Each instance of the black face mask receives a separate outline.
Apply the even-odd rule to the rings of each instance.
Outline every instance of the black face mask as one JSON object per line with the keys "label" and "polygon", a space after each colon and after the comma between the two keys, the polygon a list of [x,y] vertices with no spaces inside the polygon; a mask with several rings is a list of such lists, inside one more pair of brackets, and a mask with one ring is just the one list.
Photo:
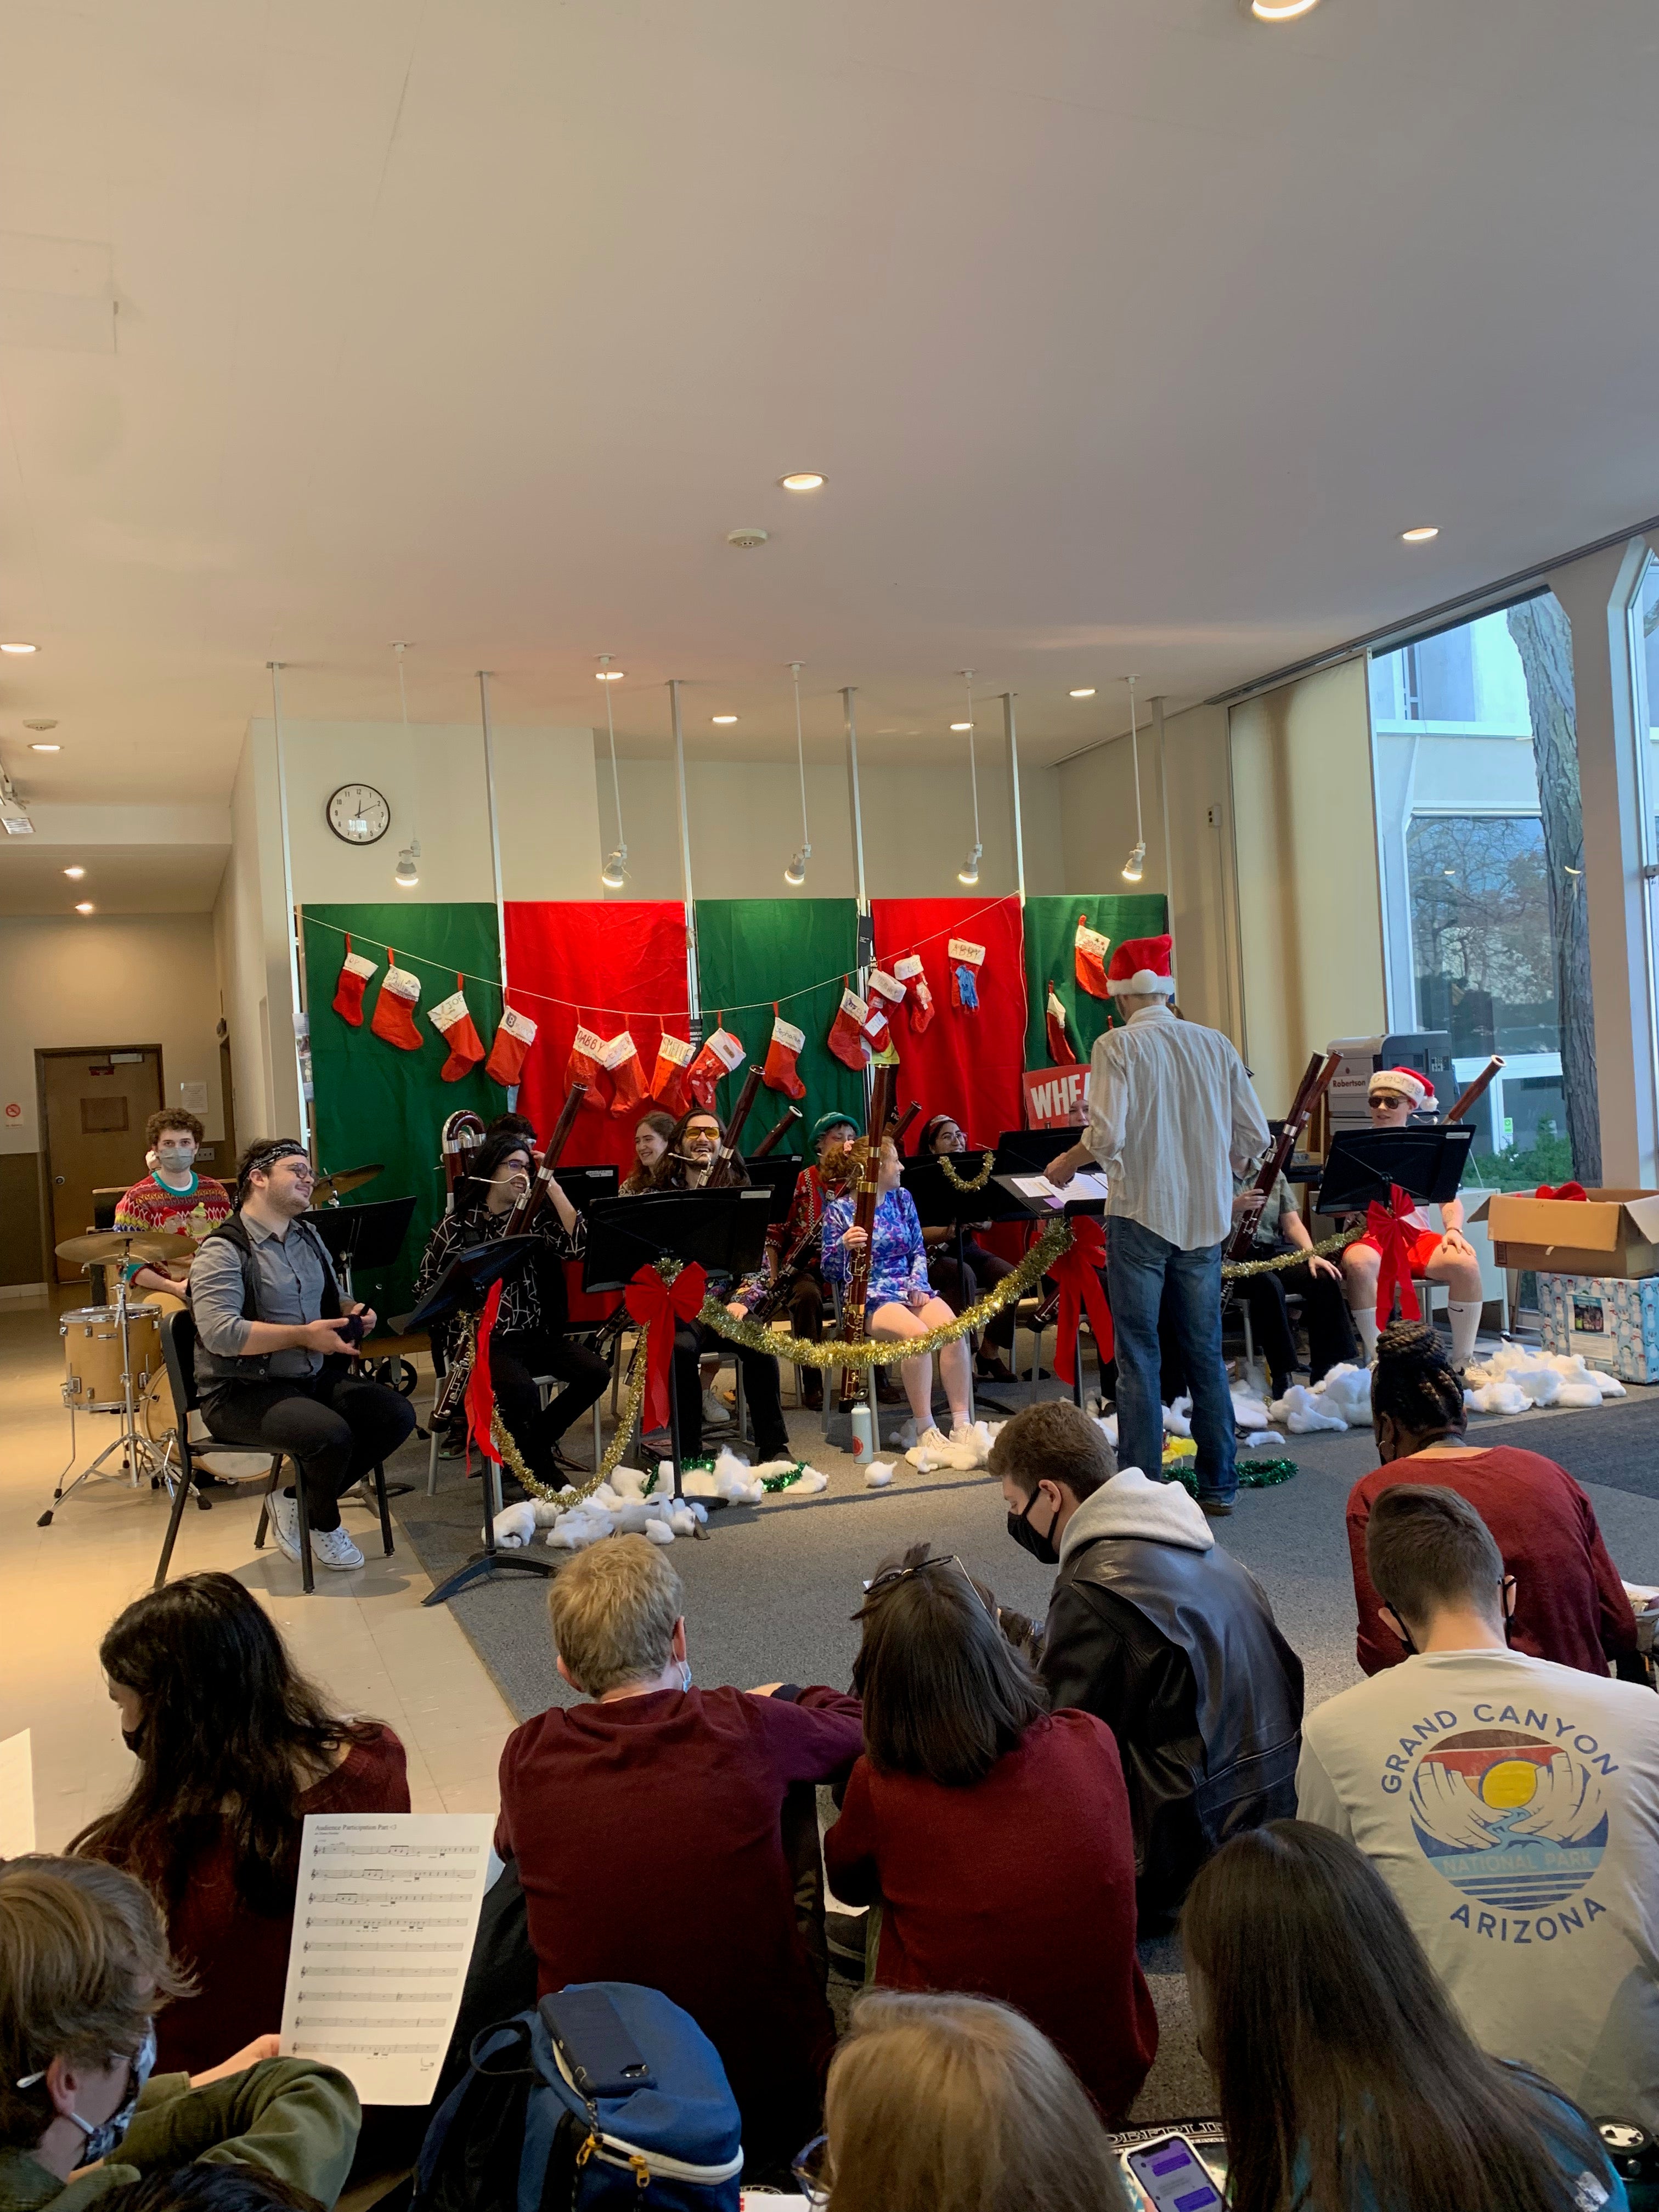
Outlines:
{"label": "black face mask", "polygon": [[136,1756],[140,1753],[143,1735],[143,1728],[142,1721],[137,1729],[130,1729],[124,1727],[121,1731],[124,1742],[130,1752]]}
{"label": "black face mask", "polygon": [[1058,1565],[1060,1554],[1054,1540],[1053,1520],[1058,1515],[1052,1516],[1049,1532],[1041,1534],[1032,1526],[1030,1516],[1042,1493],[1040,1489],[1036,1489],[1023,1512],[1017,1514],[1010,1510],[1007,1516],[1007,1533],[1015,1544],[1040,1563],[1050,1566]]}

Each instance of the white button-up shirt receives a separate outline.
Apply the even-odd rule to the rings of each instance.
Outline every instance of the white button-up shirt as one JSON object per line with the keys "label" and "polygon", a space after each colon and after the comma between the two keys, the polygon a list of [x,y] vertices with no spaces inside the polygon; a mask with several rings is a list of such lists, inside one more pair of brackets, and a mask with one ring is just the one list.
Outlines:
{"label": "white button-up shirt", "polygon": [[1232,1170],[1243,1171],[1266,1152],[1271,1136],[1243,1063],[1231,1042],[1218,1031],[1177,1018],[1161,1003],[1136,1011],[1125,1026],[1103,1032],[1092,1047],[1088,1148],[1109,1180],[1110,1216],[1130,1218],[1184,1251],[1219,1243],[1231,1229]]}

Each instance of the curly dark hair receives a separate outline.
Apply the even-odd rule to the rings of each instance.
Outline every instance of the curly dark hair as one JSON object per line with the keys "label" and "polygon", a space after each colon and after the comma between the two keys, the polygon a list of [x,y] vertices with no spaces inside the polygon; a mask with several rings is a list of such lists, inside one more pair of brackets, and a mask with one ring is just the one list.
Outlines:
{"label": "curly dark hair", "polygon": [[1379,1337],[1371,1386],[1373,1424],[1385,1416],[1394,1420],[1397,1430],[1413,1437],[1426,1439],[1449,1432],[1462,1434],[1467,1423],[1462,1378],[1431,1326],[1425,1322],[1403,1320],[1392,1323]]}
{"label": "curly dark hair", "polygon": [[145,1125],[145,1141],[147,1148],[154,1148],[160,1134],[164,1129],[173,1128],[185,1130],[199,1147],[205,1136],[204,1125],[195,1114],[179,1107],[164,1107],[149,1115]]}
{"label": "curly dark hair", "polygon": [[228,1835],[240,1896],[255,1911],[276,1915],[289,1909],[298,1864],[300,1795],[334,1764],[342,1746],[373,1740],[380,1723],[334,1716],[316,1688],[294,1668],[277,1630],[251,1591],[228,1574],[209,1572],[185,1577],[145,1593],[118,1615],[100,1644],[100,1662],[111,1681],[136,1692],[143,1703],[136,1777],[125,1799],[75,1836],[68,1850],[124,1866],[155,1887],[167,1905],[177,1906],[202,1856]]}

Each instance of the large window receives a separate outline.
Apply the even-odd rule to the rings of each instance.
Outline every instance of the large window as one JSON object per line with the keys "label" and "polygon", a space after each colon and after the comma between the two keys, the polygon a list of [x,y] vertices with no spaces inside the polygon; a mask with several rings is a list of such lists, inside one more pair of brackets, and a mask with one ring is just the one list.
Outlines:
{"label": "large window", "polygon": [[1448,1039],[1460,1085],[1500,1054],[1506,1065],[1478,1113],[1474,1180],[1508,1188],[1566,1179],[1601,1180],[1570,630],[1559,604],[1547,592],[1372,659],[1370,684],[1391,1022],[1395,1030],[1436,1032]]}
{"label": "large window", "polygon": [[[1642,817],[1642,857],[1647,891],[1647,922],[1650,1006],[1659,1009],[1659,560],[1649,557],[1631,610],[1638,785]],[[1653,1021],[1654,1033],[1659,1036],[1659,1020]]]}

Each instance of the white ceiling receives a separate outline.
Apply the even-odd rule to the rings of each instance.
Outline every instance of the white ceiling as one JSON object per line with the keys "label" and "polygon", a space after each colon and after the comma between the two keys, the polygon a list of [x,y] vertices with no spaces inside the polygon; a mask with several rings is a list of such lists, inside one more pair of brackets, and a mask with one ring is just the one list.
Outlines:
{"label": "white ceiling", "polygon": [[[1255,27],[1221,0],[0,0],[0,635],[38,641],[35,659],[0,661],[0,754],[27,794],[53,800],[222,795],[275,653],[295,715],[383,719],[396,711],[390,641],[408,638],[410,714],[467,719],[486,663],[502,720],[593,720],[592,655],[616,652],[623,732],[664,727],[663,678],[684,676],[692,738],[728,703],[761,746],[785,741],[790,658],[805,659],[811,727],[838,727],[837,685],[856,682],[872,742],[959,719],[957,668],[1020,693],[1022,739],[1041,758],[1122,726],[1121,677],[1188,701],[1636,520],[1659,507],[1651,152],[1659,100],[1659,15],[1650,0],[1331,0],[1291,27]],[[21,750],[27,715],[56,716],[58,756]],[[829,473],[823,493],[791,499],[774,479],[804,465]],[[725,532],[753,522],[775,533],[762,551],[731,551]],[[1426,519],[1443,535],[1413,550],[1396,533]]]}

